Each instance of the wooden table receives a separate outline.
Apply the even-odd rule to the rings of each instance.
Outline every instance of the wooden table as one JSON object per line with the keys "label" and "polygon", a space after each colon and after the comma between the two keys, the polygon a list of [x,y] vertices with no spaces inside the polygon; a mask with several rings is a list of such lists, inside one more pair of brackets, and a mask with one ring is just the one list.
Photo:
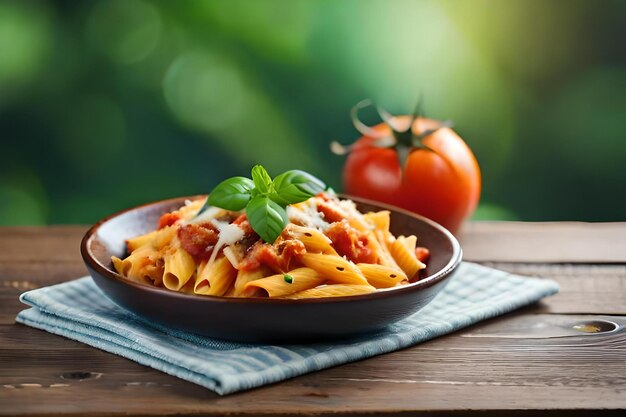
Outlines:
{"label": "wooden table", "polygon": [[408,349],[302,376],[280,383],[224,397],[203,388],[80,343],[14,323],[14,316],[24,307],[17,299],[22,291],[68,280],[87,274],[77,250],[85,227],[0,227],[0,415],[109,415],[224,414],[315,415],[334,414],[442,415],[474,413],[482,415],[606,415],[626,406],[626,319],[626,223],[598,224],[572,223],[485,223],[468,224],[461,237],[467,259],[514,272],[552,278],[562,286],[559,294],[530,307]]}

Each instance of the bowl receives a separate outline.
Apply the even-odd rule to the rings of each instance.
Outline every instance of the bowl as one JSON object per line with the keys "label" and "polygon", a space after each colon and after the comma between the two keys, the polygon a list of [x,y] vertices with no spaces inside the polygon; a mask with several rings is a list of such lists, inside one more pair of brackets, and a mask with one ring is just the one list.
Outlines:
{"label": "bowl", "polygon": [[88,230],[81,243],[81,255],[95,283],[113,302],[149,322],[200,335],[240,342],[265,343],[318,341],[351,337],[377,331],[416,312],[428,304],[453,276],[461,262],[462,252],[459,243],[451,233],[442,226],[428,219],[401,209],[349,196],[341,196],[353,200],[361,212],[387,210],[391,212],[391,231],[395,236],[415,234],[418,238],[418,245],[426,247],[430,250],[430,257],[420,279],[409,284],[362,295],[327,298],[303,299],[234,298],[185,294],[128,280],[114,270],[111,260],[112,255],[122,258],[126,253],[126,239],[154,230],[160,216],[181,206],[185,200],[201,197],[195,196],[159,201],[119,212],[100,221]]}

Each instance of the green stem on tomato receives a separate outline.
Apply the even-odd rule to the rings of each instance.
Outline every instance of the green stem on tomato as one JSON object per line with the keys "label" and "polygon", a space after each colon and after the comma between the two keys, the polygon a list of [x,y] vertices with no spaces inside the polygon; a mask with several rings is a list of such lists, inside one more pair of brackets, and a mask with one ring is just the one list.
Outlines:
{"label": "green stem on tomato", "polygon": [[[362,100],[353,107],[351,111],[351,116],[354,126],[362,135],[374,138],[372,146],[377,147],[395,149],[401,171],[405,166],[409,156],[413,151],[421,149],[432,152],[440,156],[448,163],[451,162],[437,151],[424,143],[425,138],[443,128],[452,127],[453,123],[449,120],[441,122],[434,128],[425,130],[424,132],[417,134],[413,131],[413,125],[416,119],[423,117],[423,98],[420,94],[420,98],[413,113],[410,117],[408,127],[404,130],[398,130],[393,116],[383,108],[377,105],[376,108],[379,115],[383,121],[391,130],[391,135],[386,135],[376,130],[362,122],[359,118],[358,114],[359,110],[375,105],[370,99]],[[355,143],[348,145],[343,145],[336,141],[331,142],[331,152],[337,155],[346,155],[352,150]]]}

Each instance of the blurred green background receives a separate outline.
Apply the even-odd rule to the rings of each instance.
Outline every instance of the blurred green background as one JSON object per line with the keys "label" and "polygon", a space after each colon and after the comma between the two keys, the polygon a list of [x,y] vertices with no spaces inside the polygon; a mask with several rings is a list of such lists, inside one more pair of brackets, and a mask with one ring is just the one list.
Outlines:
{"label": "blurred green background", "polygon": [[417,1],[151,1],[147,0],[69,1],[0,1],[0,224],[91,223],[116,210],[162,198],[207,192],[226,176],[248,174],[251,165],[262,162],[273,175],[290,168],[307,169],[340,190],[343,158],[330,154],[328,144],[335,138],[346,144],[359,137],[349,120],[349,109],[361,99],[370,97],[396,113],[410,112],[422,92],[427,116],[454,120],[456,129],[475,152],[483,171],[483,194],[476,218],[487,219],[614,221],[626,218],[626,55],[624,25],[626,1],[527,0]]}

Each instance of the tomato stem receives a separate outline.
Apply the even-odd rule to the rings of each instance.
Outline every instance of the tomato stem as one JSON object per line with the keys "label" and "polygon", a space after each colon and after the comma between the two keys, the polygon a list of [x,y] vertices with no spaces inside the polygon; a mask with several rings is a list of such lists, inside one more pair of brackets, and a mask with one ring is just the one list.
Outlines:
{"label": "tomato stem", "polygon": [[405,146],[400,144],[399,145],[395,147],[396,153],[396,155],[400,169],[400,175],[403,176],[403,174],[404,168],[406,164],[410,154],[413,152],[414,148]]}
{"label": "tomato stem", "polygon": [[[391,130],[391,135],[387,134],[384,130],[378,130],[371,127],[362,122],[359,117],[359,111],[363,109],[375,105],[371,99],[366,99],[359,102],[351,109],[351,117],[354,127],[363,135],[373,138],[372,146],[383,148],[393,148],[396,152],[398,160],[399,166],[403,169],[410,154],[414,151],[420,149],[429,151],[442,156],[434,149],[424,144],[423,140],[430,135],[442,128],[449,128],[453,126],[452,121],[448,120],[439,123],[436,127],[426,130],[421,133],[415,133],[413,127],[415,120],[423,117],[423,95],[420,93],[420,97],[407,125],[406,129],[398,129],[397,119],[383,108],[377,104],[375,107],[380,117],[383,121]],[[334,154],[341,155],[345,155],[351,152],[357,142],[349,145],[343,145],[336,141],[331,142],[331,150]]]}
{"label": "tomato stem", "polygon": [[358,131],[362,134],[366,136],[373,137],[378,137],[382,134],[361,121],[358,115],[359,110],[369,107],[373,105],[372,99],[366,99],[359,102],[352,108],[350,113],[353,124]]}

